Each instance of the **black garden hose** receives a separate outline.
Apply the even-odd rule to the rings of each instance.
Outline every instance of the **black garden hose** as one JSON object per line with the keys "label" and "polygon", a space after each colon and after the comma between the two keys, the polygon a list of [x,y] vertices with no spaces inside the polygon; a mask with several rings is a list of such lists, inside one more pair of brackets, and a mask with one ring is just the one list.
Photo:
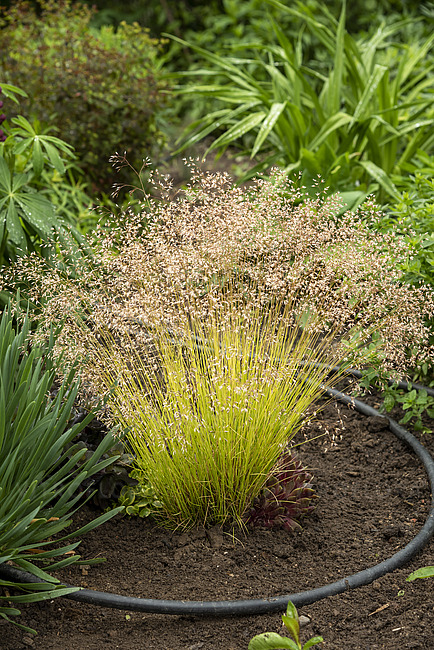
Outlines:
{"label": "black garden hose", "polygon": [[[183,601],[136,598],[86,589],[81,589],[64,597],[75,601],[117,609],[160,614],[199,616],[234,616],[266,614],[285,610],[290,599],[297,607],[310,604],[327,597],[369,584],[384,575],[402,566],[407,562],[426,545],[434,533],[434,460],[423,446],[419,443],[415,437],[393,420],[387,418],[391,432],[411,448],[423,464],[430,482],[432,497],[430,512],[422,529],[406,546],[391,557],[374,566],[329,584],[311,590],[264,599],[225,601]],[[339,401],[352,406],[363,415],[386,417],[377,410],[360,401],[333,389],[324,389],[327,395]],[[3,563],[0,567],[0,577],[16,582],[26,583],[35,581],[35,576]]]}

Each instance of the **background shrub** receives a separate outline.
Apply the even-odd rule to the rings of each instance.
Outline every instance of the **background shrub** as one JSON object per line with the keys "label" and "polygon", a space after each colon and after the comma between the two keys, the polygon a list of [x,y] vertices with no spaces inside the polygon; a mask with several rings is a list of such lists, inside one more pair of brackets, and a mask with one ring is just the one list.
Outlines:
{"label": "background shrub", "polygon": [[117,150],[130,152],[132,160],[137,161],[154,151],[164,138],[157,125],[156,112],[163,104],[163,84],[159,70],[158,43],[149,37],[146,30],[137,25],[120,24],[116,31],[111,27],[104,27],[100,30],[91,28],[90,23],[93,13],[88,7],[65,0],[58,3],[51,0],[41,0],[35,7],[26,2],[19,2],[3,13],[0,34],[0,71],[3,79],[23,88],[29,96],[21,102],[21,113],[30,119],[34,116],[56,127],[59,137],[74,146],[81,167],[92,182],[94,190],[106,189],[112,174],[108,159]]}

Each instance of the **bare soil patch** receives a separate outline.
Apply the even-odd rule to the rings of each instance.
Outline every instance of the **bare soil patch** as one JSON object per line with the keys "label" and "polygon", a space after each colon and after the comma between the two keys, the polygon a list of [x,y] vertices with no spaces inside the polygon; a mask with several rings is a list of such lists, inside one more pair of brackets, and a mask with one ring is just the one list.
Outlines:
{"label": "bare soil patch", "polygon": [[[243,536],[242,532],[194,530],[186,533],[161,530],[152,521],[118,517],[84,537],[80,549],[83,558],[104,556],[108,561],[101,565],[64,570],[61,579],[76,585],[126,595],[160,599],[193,600],[223,600],[265,598],[315,588],[379,563],[406,545],[417,533],[425,522],[431,499],[429,485],[423,467],[411,451],[384,427],[384,421],[378,418],[368,418],[346,407],[329,404],[306,434],[311,437],[320,430],[328,433],[301,446],[297,454],[315,475],[314,483],[319,499],[315,513],[304,520],[302,532],[290,535],[284,531],[254,530]],[[6,650],[17,650],[31,647],[41,650],[99,650],[105,648],[136,650],[247,650],[249,640],[256,634],[266,631],[284,632],[279,614],[218,619],[146,614],[113,610],[58,599],[50,602],[22,606],[22,623],[38,629],[38,635],[33,637],[0,620],[0,647]],[[405,566],[367,586],[300,608],[298,612],[311,620],[303,630],[303,640],[321,634],[328,650],[357,649],[430,649],[434,647],[434,581],[429,579],[406,583],[410,572],[422,566],[434,564],[434,543],[433,539],[421,553]],[[73,520],[76,527],[97,514],[85,506]],[[434,435],[419,438],[434,455]],[[368,400],[374,405],[379,402],[375,395]]]}

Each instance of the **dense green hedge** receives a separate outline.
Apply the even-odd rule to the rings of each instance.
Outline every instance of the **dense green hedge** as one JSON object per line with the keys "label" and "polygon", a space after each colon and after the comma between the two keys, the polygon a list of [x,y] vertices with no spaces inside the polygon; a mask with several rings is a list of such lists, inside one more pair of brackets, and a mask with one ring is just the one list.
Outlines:
{"label": "dense green hedge", "polygon": [[163,104],[163,84],[160,72],[159,43],[149,37],[147,31],[138,25],[121,24],[116,31],[110,26],[95,30],[89,26],[94,11],[83,5],[73,4],[68,0],[57,2],[43,0],[38,3],[39,11],[25,2],[18,2],[2,15],[2,28],[0,32],[0,75],[4,82],[12,83],[26,90],[28,98],[21,102],[20,113],[31,119],[35,116],[57,129],[57,135],[74,146],[81,166],[94,188],[107,190],[113,173],[107,159],[116,151],[127,151],[134,163],[155,152],[163,137],[157,125],[156,114]]}

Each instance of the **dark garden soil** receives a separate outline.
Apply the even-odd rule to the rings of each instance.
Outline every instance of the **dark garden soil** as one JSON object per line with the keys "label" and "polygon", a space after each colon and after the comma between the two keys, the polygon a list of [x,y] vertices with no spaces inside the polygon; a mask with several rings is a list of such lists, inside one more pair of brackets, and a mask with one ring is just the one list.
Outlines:
{"label": "dark garden soil", "polygon": [[[108,562],[93,567],[65,569],[63,579],[69,583],[120,594],[159,599],[202,600],[251,599],[294,593],[323,585],[379,563],[403,547],[418,533],[426,518],[430,502],[430,490],[424,470],[415,456],[384,427],[384,419],[365,417],[346,407],[328,405],[304,435],[311,438],[321,429],[325,435],[302,446],[298,454],[304,464],[313,469],[318,502],[315,513],[303,521],[303,532],[290,535],[284,531],[254,531],[234,537],[218,530],[174,533],[159,529],[151,521],[118,517],[84,537],[80,549],[85,559],[104,555]],[[250,639],[256,634],[267,631],[285,633],[279,614],[216,619],[157,615],[111,610],[62,599],[22,607],[22,623],[38,629],[38,635],[33,637],[4,622],[0,626],[0,647],[4,650],[17,650],[31,647],[43,650],[98,650],[102,648],[137,650],[246,650]],[[373,584],[299,608],[299,613],[310,620],[301,632],[304,641],[314,635],[322,635],[328,650],[357,649],[434,649],[434,578],[407,583],[408,574],[421,566],[434,565],[434,539],[426,548],[407,565],[377,580]],[[434,455],[434,435],[424,435],[420,440]],[[96,513],[83,509],[73,522],[78,525]]]}

